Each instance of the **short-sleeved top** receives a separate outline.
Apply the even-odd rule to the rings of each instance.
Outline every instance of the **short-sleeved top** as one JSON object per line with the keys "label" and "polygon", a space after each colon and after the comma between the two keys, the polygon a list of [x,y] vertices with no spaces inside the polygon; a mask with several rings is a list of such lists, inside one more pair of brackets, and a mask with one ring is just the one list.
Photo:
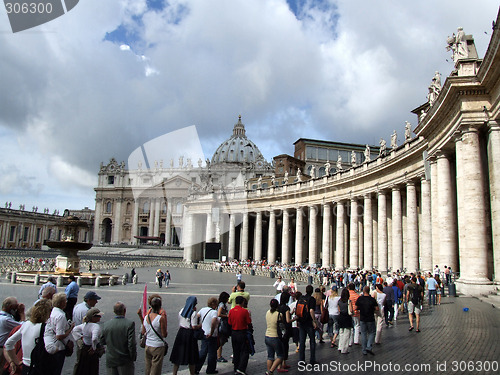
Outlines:
{"label": "short-sleeved top", "polygon": [[428,278],[427,280],[427,284],[428,290],[436,290],[436,289],[438,285],[437,281],[433,278]]}
{"label": "short-sleeved top", "polygon": [[182,308],[179,312],[179,327],[190,329],[194,326],[198,325],[199,324],[198,319],[198,312],[194,310],[190,318],[186,318],[181,315],[184,308]]}
{"label": "short-sleeved top", "polygon": [[278,321],[278,317],[279,315],[281,319],[280,313],[278,311],[274,311],[272,314],[270,310],[269,309],[266,313],[266,329],[265,336],[270,337],[278,337],[277,329]]}
{"label": "short-sleeved top", "polygon": [[238,305],[229,311],[228,321],[232,328],[232,330],[244,330],[248,329],[248,326],[251,322],[251,318],[248,310]]}
{"label": "short-sleeved top", "polygon": [[23,359],[22,360],[24,365],[30,366],[31,360],[31,353],[35,346],[35,339],[39,337],[42,323],[38,323],[34,324],[30,321],[25,321],[22,325],[13,335],[8,338],[5,344],[5,350],[11,350],[15,348],[15,345],[21,338],[22,342]]}
{"label": "short-sleeved top", "polygon": [[65,288],[65,292],[68,299],[71,298],[77,298],[78,296],[79,291],[79,287],[77,283],[74,281],[73,281]]}
{"label": "short-sleeved top", "polygon": [[312,324],[313,319],[312,318],[310,312],[311,309],[314,310],[316,309],[316,299],[310,295],[305,294],[307,295],[301,297],[302,300],[302,298],[306,298],[308,299],[307,304],[307,311],[304,318],[299,318],[299,323],[302,324]]}
{"label": "short-sleeved top", "polygon": [[0,311],[0,346],[4,346],[5,343],[12,329],[21,324],[21,322],[16,321],[11,314],[8,313],[4,311]]}
{"label": "short-sleeved top", "polygon": [[243,296],[249,303],[250,298],[250,294],[247,292],[236,291],[238,292],[232,292],[229,298],[228,302],[231,303],[231,309],[235,307],[236,305],[236,297],[241,296]]}
{"label": "short-sleeved top", "polygon": [[376,291],[375,293],[375,297],[381,313],[383,313],[384,307],[384,303],[386,299],[386,295],[387,294]]}
{"label": "short-sleeved top", "polygon": [[67,337],[63,340],[58,340],[56,336],[64,335],[69,328],[69,324],[66,318],[64,311],[57,307],[54,307],[48,320],[45,331],[44,338],[45,348],[49,354],[54,354],[60,351],[65,349],[65,344],[71,339]]}
{"label": "short-sleeved top", "polygon": [[[212,322],[214,318],[217,318],[218,314],[217,310],[210,307],[203,307],[198,313],[200,317],[200,322],[202,322],[202,328],[206,336],[208,336],[211,332],[211,328]],[[212,334],[212,337],[216,337],[218,333],[218,331],[217,326],[216,328]]]}
{"label": "short-sleeved top", "polygon": [[101,338],[102,332],[101,326],[99,324],[91,322],[89,322],[83,325],[83,341],[85,345],[91,346],[95,350]]}
{"label": "short-sleeved top", "polygon": [[409,297],[408,301],[414,303],[420,303],[421,301],[421,297],[422,289],[420,285],[418,284],[413,284],[413,283],[408,286]]}
{"label": "short-sleeved top", "polygon": [[72,318],[75,325],[79,325],[83,323],[83,319],[90,308],[87,304],[86,302],[81,302],[74,307],[73,314]]}
{"label": "short-sleeved top", "polygon": [[376,300],[372,297],[363,295],[357,299],[356,304],[357,309],[360,311],[360,321],[367,322],[375,322],[375,315],[374,317],[375,310],[378,305]]}

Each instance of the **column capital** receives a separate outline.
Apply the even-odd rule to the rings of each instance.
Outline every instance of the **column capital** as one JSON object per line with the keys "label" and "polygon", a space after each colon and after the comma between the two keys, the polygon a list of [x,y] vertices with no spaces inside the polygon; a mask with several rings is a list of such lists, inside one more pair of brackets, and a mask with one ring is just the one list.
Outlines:
{"label": "column capital", "polygon": [[372,197],[372,193],[370,192],[366,193],[365,194],[364,192],[363,197],[366,201],[366,199],[371,199]]}
{"label": "column capital", "polygon": [[490,120],[487,122],[488,132],[488,133],[495,132],[496,132],[500,131],[500,121],[496,120]]}
{"label": "column capital", "polygon": [[441,149],[437,150],[437,151],[435,155],[437,160],[438,159],[448,159],[450,157],[449,152],[448,152],[444,150]]}
{"label": "column capital", "polygon": [[415,186],[416,184],[414,180],[410,180],[406,181],[406,186]]}
{"label": "column capital", "polygon": [[400,185],[395,184],[390,186],[391,191],[401,191],[401,189]]}
{"label": "column capital", "polygon": [[377,197],[381,196],[385,196],[387,194],[387,190],[385,189],[381,189],[377,190]]}

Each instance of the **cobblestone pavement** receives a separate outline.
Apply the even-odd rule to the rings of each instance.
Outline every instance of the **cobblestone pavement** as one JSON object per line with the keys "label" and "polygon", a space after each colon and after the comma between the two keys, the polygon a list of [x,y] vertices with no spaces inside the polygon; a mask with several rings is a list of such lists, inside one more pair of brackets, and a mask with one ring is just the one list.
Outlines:
{"label": "cobblestone pavement", "polygon": [[[359,346],[353,346],[348,355],[342,355],[328,344],[317,344],[317,359],[322,367],[311,368],[298,363],[298,356],[295,352],[295,345],[291,342],[289,363],[292,367],[288,374],[320,372],[350,374],[415,374],[419,373],[436,374],[500,374],[500,346],[497,341],[500,336],[500,311],[488,304],[471,297],[443,298],[441,306],[425,307],[421,317],[421,333],[410,332],[407,314],[399,315],[393,327],[384,328],[381,345],[374,346],[375,355],[363,356]],[[188,295],[198,296],[198,308],[204,307],[209,296],[217,296],[222,291],[229,291],[236,282],[235,274],[186,269],[170,269],[172,280],[169,288],[159,289],[153,282],[155,269],[136,269],[139,277],[139,284],[118,285],[113,287],[105,286],[97,289],[86,286],[81,288],[79,303],[87,290],[95,290],[102,298],[96,306],[105,312],[103,323],[113,317],[112,306],[119,299],[128,306],[127,317],[134,320],[138,332],[140,326],[136,311],[140,305],[146,281],[149,293],[158,292],[163,296],[163,303],[167,313],[169,334],[167,340],[172,348],[178,325],[177,315]],[[265,316],[270,300],[275,294],[272,284],[275,280],[254,276],[245,276],[246,290],[251,294],[250,307],[255,328],[256,354],[250,358],[247,371],[249,375],[266,373],[266,350],[264,342]],[[0,281],[0,288],[2,299],[12,294],[29,307],[35,301],[39,287],[28,284],[10,284],[3,277]],[[138,359],[136,363],[136,374],[144,374],[144,350],[138,347]],[[66,359],[63,375],[71,375],[75,356]],[[219,374],[232,374],[232,364],[218,364]],[[172,373],[172,365],[167,354],[163,366],[163,374]],[[229,359],[232,347],[227,343],[222,354]],[[100,362],[100,373],[105,374],[105,356]],[[113,274],[122,274],[131,270],[113,270]],[[304,291],[304,285],[299,285],[299,290]],[[185,367],[180,373],[188,374]],[[310,358],[306,349],[306,361]],[[470,308],[466,313],[464,307]]]}

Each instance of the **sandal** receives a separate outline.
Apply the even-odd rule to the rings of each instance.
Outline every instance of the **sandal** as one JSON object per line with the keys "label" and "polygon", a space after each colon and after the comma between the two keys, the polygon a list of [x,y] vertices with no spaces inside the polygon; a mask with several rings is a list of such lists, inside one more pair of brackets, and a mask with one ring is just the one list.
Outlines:
{"label": "sandal", "polygon": [[412,331],[414,328],[412,325],[409,329],[409,331]]}
{"label": "sandal", "polygon": [[337,346],[333,341],[330,346],[332,348],[336,347]]}

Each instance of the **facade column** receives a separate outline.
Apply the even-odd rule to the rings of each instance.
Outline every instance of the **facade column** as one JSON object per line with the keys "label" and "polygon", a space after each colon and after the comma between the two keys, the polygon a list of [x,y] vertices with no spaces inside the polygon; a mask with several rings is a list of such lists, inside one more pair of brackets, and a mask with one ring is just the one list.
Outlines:
{"label": "facade column", "polygon": [[379,191],[378,194],[378,267],[377,267],[380,272],[386,272],[388,268],[388,249],[387,226],[387,218],[386,199],[386,195],[385,191]]}
{"label": "facade column", "polygon": [[331,264],[330,249],[330,236],[331,214],[330,204],[323,204],[323,220],[322,243],[322,267],[328,268]]}
{"label": "facade column", "polygon": [[415,182],[409,181],[406,186],[407,200],[407,224],[406,258],[409,264],[405,264],[405,268],[411,272],[419,270],[419,250],[418,227],[417,197]]}
{"label": "facade column", "polygon": [[364,194],[364,209],[363,232],[364,238],[364,256],[363,265],[364,269],[369,269],[370,271],[373,267],[373,221],[372,208],[371,193]]}
{"label": "facade column", "polygon": [[170,244],[172,243],[171,232],[171,206],[170,201],[166,201],[166,215],[165,234],[165,242],[166,244]]}
{"label": "facade column", "polygon": [[489,129],[487,143],[488,167],[489,176],[490,192],[491,221],[494,262],[494,280],[496,283],[500,283],[500,161],[500,124],[496,121],[490,121],[488,124]]}
{"label": "facade column", "polygon": [[439,215],[438,206],[439,208],[438,186],[437,157],[431,157],[429,161],[430,161],[431,174],[431,224],[433,229],[431,233],[432,237],[432,259],[431,270],[439,263],[440,259],[440,244]]}
{"label": "facade column", "polygon": [[148,227],[148,236],[152,236],[153,235],[154,221],[154,213],[155,209],[154,200],[152,199],[150,199],[149,204],[149,215],[148,222],[149,220]]}
{"label": "facade column", "polygon": [[290,218],[287,209],[283,209],[282,213],[283,215],[282,238],[282,250],[281,261],[286,264],[290,263]]}
{"label": "facade column", "polygon": [[160,217],[161,203],[160,198],[156,198],[154,202],[155,202],[154,222],[154,228],[153,232],[155,237],[159,237],[160,233],[159,234],[160,221]]}
{"label": "facade column", "polygon": [[194,218],[192,214],[186,209],[184,213],[183,238],[183,244],[185,249],[184,252],[184,260],[188,263],[192,263],[194,254],[194,250],[193,231],[194,224],[193,222]]}
{"label": "facade column", "polygon": [[335,268],[339,270],[344,269],[344,220],[345,210],[344,206],[343,201],[338,201],[336,207],[337,224],[336,229],[336,245]]}
{"label": "facade column", "polygon": [[119,198],[115,201],[114,210],[114,222],[113,239],[112,241],[116,244],[120,243],[121,241],[121,229],[122,203],[123,199]]}
{"label": "facade column", "polygon": [[392,271],[401,270],[403,269],[403,247],[402,224],[402,209],[401,194],[399,186],[393,186],[392,189]]}
{"label": "facade column", "polygon": [[462,165],[456,167],[462,171],[463,179],[466,183],[457,185],[464,190],[460,194],[463,198],[458,217],[459,223],[463,220],[463,227],[469,229],[463,245],[461,244],[459,253],[461,266],[460,271],[460,282],[479,285],[492,284],[488,277],[488,248],[485,195],[484,179],[482,170],[479,134],[478,130],[472,125],[462,130],[461,145],[461,157]]}
{"label": "facade column", "polygon": [[231,259],[236,259],[235,249],[236,249],[235,227],[235,217],[233,212],[231,215],[230,213],[229,232],[229,242],[228,257],[231,261]]}
{"label": "facade column", "polygon": [[270,264],[272,264],[276,262],[276,216],[275,211],[271,208],[270,212],[269,221],[268,245],[268,260]]}
{"label": "facade column", "polygon": [[[134,237],[138,235],[138,231],[139,209],[139,200],[134,200],[134,211],[132,221],[131,240],[132,244],[137,244],[139,240]],[[99,222],[94,222],[94,224],[97,230],[98,236],[93,238],[98,241],[96,242],[98,243],[100,242],[102,233],[101,228],[101,223]]]}
{"label": "facade column", "polygon": [[241,244],[241,259],[246,261],[249,257],[249,216],[248,212],[244,212],[243,215],[242,229]]}
{"label": "facade column", "polygon": [[[94,245],[98,245],[100,243],[101,239],[101,233],[100,229],[102,220],[102,199],[100,198],[96,198],[96,202],[94,218],[94,226],[93,243]],[[134,217],[134,219],[133,224],[134,222],[137,226],[137,217]],[[132,233],[132,241],[136,241],[133,237],[134,233]],[[5,243],[4,247],[6,247],[7,240]],[[5,239],[7,236],[6,234]]]}
{"label": "facade column", "polygon": [[209,243],[214,241],[214,233],[213,218],[212,213],[211,211],[207,213],[206,220],[206,235],[205,242]]}
{"label": "facade column", "polygon": [[255,236],[254,247],[254,260],[258,261],[262,260],[262,212],[258,211],[256,214]]}
{"label": "facade column", "polygon": [[358,203],[356,198],[351,198],[350,203],[351,210],[350,213],[350,240],[349,253],[350,251],[349,258],[349,268],[353,269],[357,268],[359,264],[359,243],[358,220],[358,216],[357,212],[358,208]]}
{"label": "facade column", "polygon": [[440,266],[446,265],[451,266],[453,271],[458,271],[457,242],[456,240],[457,230],[456,224],[457,220],[455,209],[455,203],[453,197],[450,162],[448,156],[443,153],[439,153],[437,157],[438,189],[438,209],[439,231],[439,239],[440,243],[439,252],[439,262],[435,263]]}
{"label": "facade column", "polygon": [[295,249],[295,263],[298,265],[302,265],[304,257],[303,256],[303,211],[301,207],[297,207],[296,212],[296,226]]}
{"label": "facade column", "polygon": [[309,207],[309,264],[316,264],[317,260],[317,209],[314,205]]}
{"label": "facade column", "polygon": [[422,177],[421,182],[421,222],[420,229],[421,233],[420,244],[420,268],[424,271],[433,271],[432,256],[432,250],[433,246],[432,237],[431,194],[431,189],[429,181]]}

